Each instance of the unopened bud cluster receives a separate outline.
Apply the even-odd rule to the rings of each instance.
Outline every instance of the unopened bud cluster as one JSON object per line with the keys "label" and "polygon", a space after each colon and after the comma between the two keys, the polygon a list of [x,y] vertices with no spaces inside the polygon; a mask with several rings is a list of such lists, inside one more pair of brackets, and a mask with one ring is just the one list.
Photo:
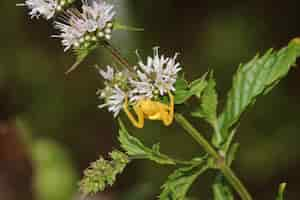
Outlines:
{"label": "unopened bud cluster", "polygon": [[58,13],[62,11],[71,5],[75,0],[57,0],[56,12]]}
{"label": "unopened bud cluster", "polygon": [[110,40],[112,36],[113,24],[112,22],[108,22],[103,29],[94,31],[95,32],[88,33],[90,32],[85,33],[79,40],[74,43],[74,49],[80,48],[88,48],[97,44],[98,42]]}
{"label": "unopened bud cluster", "polygon": [[129,162],[129,159],[127,155],[119,151],[114,150],[116,151],[111,152],[110,155],[111,161],[107,160],[106,160],[102,157],[101,157],[96,161],[90,164],[90,167],[85,170],[84,173],[84,177],[80,183],[79,182],[80,188],[80,189],[85,195],[92,194],[102,191],[108,186],[110,186],[114,184],[117,175],[123,172],[124,169]]}

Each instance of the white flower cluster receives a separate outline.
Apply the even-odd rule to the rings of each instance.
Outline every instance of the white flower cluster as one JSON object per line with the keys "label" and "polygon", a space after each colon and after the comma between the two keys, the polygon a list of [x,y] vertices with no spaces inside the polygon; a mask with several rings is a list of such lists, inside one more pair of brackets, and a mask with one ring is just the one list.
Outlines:
{"label": "white flower cluster", "polygon": [[60,11],[64,9],[63,8],[73,3],[74,0],[26,0],[25,3],[19,4],[16,5],[19,6],[27,6],[29,9],[30,10],[29,14],[33,19],[34,17],[38,18],[41,16],[48,20],[54,17],[55,13]]}
{"label": "white flower cluster", "polygon": [[130,83],[134,86],[134,90],[132,90],[130,95],[132,100],[136,100],[147,97],[148,98],[152,98],[155,96],[160,95],[162,96],[169,91],[175,91],[174,85],[176,81],[177,77],[177,73],[181,70],[180,63],[176,63],[176,59],[178,55],[177,52],[173,58],[166,57],[163,55],[160,56],[158,52],[158,47],[154,47],[154,53],[153,57],[147,57],[147,62],[145,65],[141,60],[138,64],[139,67],[136,67],[136,72],[139,79],[132,79]]}
{"label": "white flower cluster", "polygon": [[33,19],[34,17],[38,18],[41,16],[48,20],[52,18],[57,14],[61,13],[58,18],[54,23],[54,27],[60,32],[58,35],[53,35],[52,37],[58,38],[62,39],[62,45],[64,46],[64,50],[66,51],[71,48],[77,49],[80,48],[88,48],[94,46],[99,41],[106,40],[110,40],[112,32],[113,26],[113,21],[116,14],[114,10],[114,6],[108,3],[103,0],[81,0],[82,4],[81,9],[74,8],[64,9],[71,5],[76,0],[25,0],[25,3],[17,4],[19,6],[27,6],[30,10],[29,14]]}
{"label": "white flower cluster", "polygon": [[112,22],[115,15],[114,6],[109,4],[102,0],[94,0],[89,3],[85,0],[84,0],[82,7],[82,12],[75,8],[67,10],[62,17],[60,21],[55,21],[54,23],[56,28],[60,31],[60,35],[55,35],[52,37],[57,37],[62,39],[62,43],[65,48],[65,51],[71,48],[71,47],[76,48],[83,47],[87,48],[91,45],[95,44],[99,39],[103,39],[110,40],[113,26]]}
{"label": "white flower cluster", "polygon": [[168,91],[176,91],[174,86],[177,78],[177,73],[181,70],[180,63],[176,62],[177,54],[172,58],[166,57],[163,55],[159,55],[157,46],[154,50],[154,53],[153,57],[148,57],[146,65],[141,61],[139,61],[138,66],[135,67],[133,73],[126,70],[119,72],[114,70],[112,67],[108,66],[106,71],[100,70],[98,71],[105,80],[105,88],[99,91],[99,98],[105,100],[104,104],[100,105],[99,108],[108,107],[109,111],[114,113],[114,118],[118,115],[123,106],[126,97],[128,97],[131,103],[134,104],[138,101],[144,99],[156,99],[167,94]]}
{"label": "white flower cluster", "polygon": [[115,71],[112,67],[108,66],[107,67],[107,71],[106,71],[99,69],[99,74],[103,77],[105,81],[104,84],[105,85],[104,89],[99,90],[98,92],[99,98],[104,99],[105,103],[98,106],[101,108],[107,107],[110,112],[114,113],[114,117],[116,117],[119,113],[122,108],[125,98],[127,94],[126,89],[128,82],[129,72],[125,70],[123,71]]}

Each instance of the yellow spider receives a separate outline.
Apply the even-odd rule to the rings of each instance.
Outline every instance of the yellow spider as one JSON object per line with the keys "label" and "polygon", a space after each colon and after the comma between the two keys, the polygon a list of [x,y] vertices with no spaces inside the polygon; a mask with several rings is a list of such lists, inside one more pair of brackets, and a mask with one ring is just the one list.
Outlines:
{"label": "yellow spider", "polygon": [[162,120],[165,126],[169,126],[173,122],[174,114],[174,98],[172,94],[168,91],[169,98],[170,102],[170,106],[157,101],[153,101],[150,99],[143,99],[138,101],[133,107],[134,110],[137,116],[137,120],[128,109],[128,99],[126,96],[123,108],[129,119],[134,126],[138,128],[143,128],[144,126],[144,119],[157,120]]}

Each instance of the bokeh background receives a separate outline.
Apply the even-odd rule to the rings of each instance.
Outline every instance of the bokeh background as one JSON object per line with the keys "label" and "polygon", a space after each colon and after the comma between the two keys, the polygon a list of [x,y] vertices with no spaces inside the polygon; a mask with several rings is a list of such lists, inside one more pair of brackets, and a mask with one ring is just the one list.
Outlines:
{"label": "bokeh background", "polygon": [[[102,83],[93,66],[97,64],[104,66],[113,62],[109,54],[100,48],[77,70],[67,77],[63,73],[74,61],[73,53],[64,53],[59,41],[49,37],[55,33],[50,23],[43,20],[31,20],[26,14],[25,8],[15,6],[17,2],[9,0],[1,0],[0,5],[1,10],[0,49],[0,200],[72,200],[80,199],[77,189],[77,183],[88,163],[118,147],[117,134],[117,125],[111,114],[104,110],[97,109],[97,105],[101,103],[94,94]],[[218,84],[218,90],[221,104],[225,101],[227,92],[231,84],[231,77],[240,62],[246,62],[258,52],[262,53],[271,47],[279,48],[287,44],[290,39],[300,35],[300,1],[296,0],[258,0],[246,1],[188,0],[154,0],[150,1],[114,0],[118,14],[118,19],[123,23],[145,28],[145,32],[116,32],[112,42],[134,64],[137,60],[134,51],[138,49],[143,57],[152,54],[152,47],[159,46],[162,53],[172,56],[176,51],[181,53],[179,58],[189,80],[200,76],[209,69],[214,69]],[[298,114],[300,110],[300,69],[294,68],[276,89],[266,96],[259,98],[255,106],[244,115],[239,127],[237,140],[242,144],[233,167],[252,193],[255,199],[274,199],[279,182],[288,181],[287,200],[296,200],[300,198],[299,184],[300,152],[299,143],[300,119]],[[159,194],[161,185],[174,168],[163,166],[159,166],[148,161],[138,161],[130,164],[119,178],[115,186],[103,193],[91,198],[95,200],[152,200]],[[134,131],[147,145],[161,141],[162,151],[178,157],[188,159],[201,153],[201,149],[176,125],[166,129],[159,123],[147,122],[144,131]],[[203,175],[197,182],[189,195],[195,199],[211,199],[210,186],[214,172]],[[209,132],[208,125],[193,119],[205,132]]]}

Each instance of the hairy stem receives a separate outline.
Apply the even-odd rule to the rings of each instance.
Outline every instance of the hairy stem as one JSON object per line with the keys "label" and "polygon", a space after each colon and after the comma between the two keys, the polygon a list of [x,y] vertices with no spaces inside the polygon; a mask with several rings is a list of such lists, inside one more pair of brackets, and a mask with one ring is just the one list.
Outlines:
{"label": "hairy stem", "polygon": [[111,54],[114,58],[115,59],[122,65],[128,67],[126,68],[131,69],[131,66],[126,58],[123,57],[119,51],[119,50],[114,47],[113,46],[112,44],[107,41],[105,41],[105,43],[103,45]]}
{"label": "hairy stem", "polygon": [[[199,164],[205,161],[203,160],[189,160],[191,161],[182,160],[174,158],[171,158],[169,155],[168,157],[172,162],[173,160],[173,164],[169,164],[172,165],[190,165]],[[135,160],[148,159],[148,157],[144,155],[136,155],[132,156],[129,156],[130,161],[131,160]]]}
{"label": "hairy stem", "polygon": [[242,200],[252,200],[251,196],[245,187],[231,169],[231,168],[226,165],[224,158],[217,153],[217,152],[207,140],[203,137],[201,133],[200,133],[194,128],[190,122],[185,119],[183,115],[179,114],[175,114],[175,119],[195,140],[198,143],[202,146],[204,150],[214,158],[217,164],[217,166],[232,186],[240,196]]}

